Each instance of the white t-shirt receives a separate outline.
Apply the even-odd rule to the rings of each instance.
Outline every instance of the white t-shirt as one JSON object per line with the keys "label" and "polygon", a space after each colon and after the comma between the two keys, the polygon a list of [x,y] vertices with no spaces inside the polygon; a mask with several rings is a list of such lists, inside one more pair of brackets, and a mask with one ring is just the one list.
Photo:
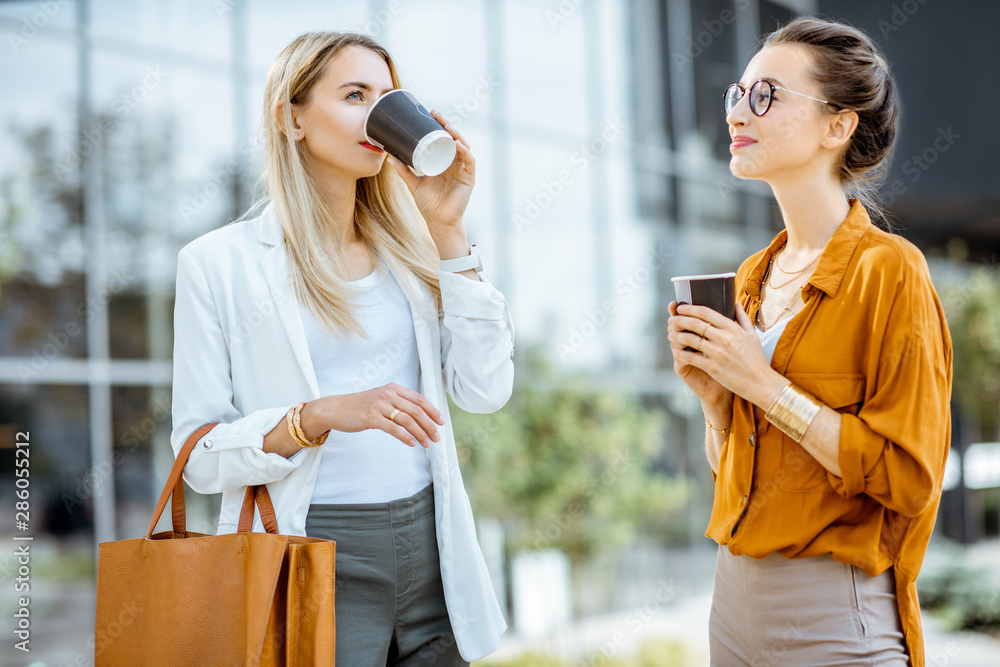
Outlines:
{"label": "white t-shirt", "polygon": [[777,344],[787,324],[795,315],[786,315],[784,319],[774,324],[765,331],[755,325],[755,330],[760,340],[767,358],[770,363]]}
{"label": "white t-shirt", "polygon": [[[786,314],[783,319],[778,321],[765,331],[755,325],[754,329],[761,343],[769,363],[771,362],[776,345],[788,323],[794,316]],[[758,407],[754,404],[754,414],[756,419],[758,412]]]}
{"label": "white t-shirt", "polygon": [[[355,318],[372,339],[367,340],[354,333],[339,339],[330,334],[303,304],[298,303],[321,396],[356,393],[393,382],[414,391],[419,391],[420,370],[413,323],[408,302],[396,280],[384,265],[380,263],[368,277],[348,283],[362,292],[353,302]],[[422,446],[410,447],[379,428],[352,433],[331,431],[321,450],[318,474],[310,503],[328,504],[386,502],[412,495],[430,484],[432,479],[429,456]]]}

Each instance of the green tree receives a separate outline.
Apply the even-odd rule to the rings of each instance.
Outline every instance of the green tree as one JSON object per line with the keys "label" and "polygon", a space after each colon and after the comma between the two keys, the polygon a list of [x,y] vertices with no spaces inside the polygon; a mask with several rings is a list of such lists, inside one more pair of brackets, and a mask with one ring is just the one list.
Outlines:
{"label": "green tree", "polygon": [[945,292],[942,296],[953,344],[953,394],[958,402],[968,413],[979,417],[983,433],[997,435],[1000,406],[1000,283],[997,264],[978,267],[967,281]]}
{"label": "green tree", "polygon": [[528,372],[519,374],[512,397],[502,410],[491,415],[473,415],[453,408],[452,415],[464,476],[478,517],[493,516],[503,521],[509,551],[558,547],[576,561],[598,550],[623,544],[639,530],[661,523],[688,498],[690,486],[687,479],[670,476],[653,467],[661,452],[666,418],[662,411],[646,407],[639,397],[596,388],[579,377],[559,377],[538,353],[529,351]]}

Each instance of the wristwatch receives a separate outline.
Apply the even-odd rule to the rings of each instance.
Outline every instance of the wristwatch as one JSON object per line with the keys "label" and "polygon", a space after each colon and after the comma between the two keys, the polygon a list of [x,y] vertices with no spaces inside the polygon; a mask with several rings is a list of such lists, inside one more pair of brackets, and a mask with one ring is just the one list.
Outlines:
{"label": "wristwatch", "polygon": [[470,253],[468,256],[445,260],[440,260],[440,270],[450,272],[460,272],[472,269],[480,272],[483,268],[480,256],[476,245],[470,245]]}

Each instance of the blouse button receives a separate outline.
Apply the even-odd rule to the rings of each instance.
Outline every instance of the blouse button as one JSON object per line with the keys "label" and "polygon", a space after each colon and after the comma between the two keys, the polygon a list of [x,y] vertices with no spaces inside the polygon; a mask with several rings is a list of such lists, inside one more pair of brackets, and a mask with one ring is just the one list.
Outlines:
{"label": "blouse button", "polygon": [[203,449],[208,450],[212,448],[213,444],[212,440],[206,440],[202,443]]}
{"label": "blouse button", "polygon": [[749,442],[750,446],[754,446],[755,444],[755,433],[751,433],[749,437]]}

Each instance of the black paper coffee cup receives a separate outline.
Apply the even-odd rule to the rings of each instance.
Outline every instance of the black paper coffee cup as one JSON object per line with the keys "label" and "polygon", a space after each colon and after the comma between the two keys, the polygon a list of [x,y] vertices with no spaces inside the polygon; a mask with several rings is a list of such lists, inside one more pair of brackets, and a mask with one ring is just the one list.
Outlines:
{"label": "black paper coffee cup", "polygon": [[414,169],[420,175],[434,176],[446,171],[454,160],[457,150],[454,139],[417,99],[408,90],[397,89],[387,92],[377,99],[368,111],[365,121],[365,133],[368,142],[386,151]]}
{"label": "black paper coffee cup", "polygon": [[677,304],[688,304],[706,306],[733,320],[736,320],[735,295],[735,272],[719,274],[707,274],[675,277],[671,279],[674,284]]}
{"label": "black paper coffee cup", "polygon": [[[676,299],[678,304],[689,304],[709,307],[732,320],[736,320],[735,289],[736,273],[730,273],[680,276],[671,279],[674,284]],[[697,351],[692,348],[686,347],[690,351]]]}

